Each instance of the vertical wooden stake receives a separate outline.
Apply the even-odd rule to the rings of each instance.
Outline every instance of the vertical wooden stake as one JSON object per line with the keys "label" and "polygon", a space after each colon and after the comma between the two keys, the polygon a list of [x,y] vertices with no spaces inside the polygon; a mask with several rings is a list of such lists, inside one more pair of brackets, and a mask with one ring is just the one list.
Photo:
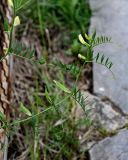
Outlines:
{"label": "vertical wooden stake", "polygon": [[[9,107],[10,91],[10,87],[9,64],[9,58],[8,56],[2,61],[0,61],[0,111],[5,115],[8,120],[9,117]],[[7,0],[0,0],[0,59],[6,54],[5,51],[6,47],[7,49],[8,47],[9,42],[8,37],[4,30],[5,18],[6,20],[9,15],[8,2]],[[5,160],[4,156],[5,140],[7,143],[7,141],[4,129],[1,128],[2,124],[2,122],[0,122],[0,160]]]}

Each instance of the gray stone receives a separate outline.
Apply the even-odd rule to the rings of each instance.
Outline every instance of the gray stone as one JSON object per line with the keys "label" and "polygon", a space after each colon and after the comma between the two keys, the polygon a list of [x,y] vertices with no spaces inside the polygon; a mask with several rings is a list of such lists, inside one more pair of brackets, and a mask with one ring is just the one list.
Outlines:
{"label": "gray stone", "polygon": [[[88,105],[86,107],[86,112],[88,109],[89,113],[89,118],[94,122],[93,124],[100,127],[105,129],[107,131],[112,131],[120,128],[124,126],[127,122],[127,120],[125,116],[117,110],[114,109],[114,104],[107,100],[103,102],[101,99],[88,93],[88,92],[83,91],[82,93],[84,97],[84,98],[88,96],[87,100],[86,98],[86,102]],[[76,110],[76,114],[75,117],[78,118],[84,116],[85,116],[83,109],[78,105]]]}
{"label": "gray stone", "polygon": [[105,139],[99,142],[93,146],[89,153],[90,153],[90,159],[93,160],[128,160],[128,130],[125,129],[121,131],[116,135],[112,137],[105,138]]}
{"label": "gray stone", "polygon": [[112,71],[114,72],[116,79],[114,79],[110,72],[105,68],[97,64],[94,64],[94,92],[108,97],[114,101],[122,110],[124,113],[128,114],[128,0],[90,0],[91,9],[93,14],[91,20],[90,35],[96,28],[98,35],[106,35],[112,37],[112,44],[102,45],[100,47],[96,48],[95,52],[99,51],[100,53],[104,53],[107,57],[111,57],[110,58],[114,64]]}

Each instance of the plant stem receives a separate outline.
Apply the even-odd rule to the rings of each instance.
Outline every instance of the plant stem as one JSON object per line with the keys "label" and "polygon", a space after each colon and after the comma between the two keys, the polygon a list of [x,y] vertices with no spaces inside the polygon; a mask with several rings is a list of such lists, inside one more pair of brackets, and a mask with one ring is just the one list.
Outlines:
{"label": "plant stem", "polygon": [[[44,113],[48,111],[54,107],[52,106],[50,106],[50,107],[32,116],[25,119],[13,122],[9,125],[13,125],[11,126],[16,125],[20,123],[23,123],[32,119],[38,116],[39,116]],[[65,97],[63,100],[56,104],[56,106],[57,106],[63,102],[71,96],[72,95]]]}
{"label": "plant stem", "polygon": [[13,11],[12,24],[10,32],[10,36],[9,39],[10,37],[9,41],[9,45],[7,53],[8,55],[12,46],[13,35],[14,27],[14,23],[16,15],[15,1],[13,0]]}
{"label": "plant stem", "polygon": [[[6,55],[5,55],[0,59],[0,63],[1,62],[8,56],[12,45],[13,33],[14,29],[14,25],[15,17],[16,13],[14,0],[13,1],[13,6],[14,4],[13,13],[12,20],[12,24],[9,37],[9,45]],[[4,151],[4,155],[3,159],[6,160],[7,160],[8,150],[8,138],[6,134],[5,139]],[[5,131],[6,133],[6,128]]]}

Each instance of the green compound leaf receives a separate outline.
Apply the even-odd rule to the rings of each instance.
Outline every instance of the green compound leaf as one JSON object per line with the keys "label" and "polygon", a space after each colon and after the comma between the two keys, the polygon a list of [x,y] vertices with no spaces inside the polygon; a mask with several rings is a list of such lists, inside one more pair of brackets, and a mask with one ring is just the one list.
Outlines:
{"label": "green compound leaf", "polygon": [[30,0],[13,0],[13,6],[15,6],[15,8],[16,12],[23,8],[27,5],[29,4]]}
{"label": "green compound leaf", "polygon": [[80,69],[77,65],[73,64],[65,64],[58,60],[57,60],[51,64],[53,64],[53,65],[57,67],[66,72],[68,72],[72,74],[73,76],[77,76],[77,75],[80,71]]}
{"label": "green compound leaf", "polygon": [[85,109],[87,105],[86,100],[88,97],[89,96],[84,97],[81,91],[75,87],[72,89],[72,96],[75,100],[82,108],[85,112]]}
{"label": "green compound leaf", "polygon": [[47,60],[43,57],[39,57],[41,58],[37,59],[35,54],[35,50],[31,50],[31,49],[26,47],[24,44],[17,41],[15,42],[14,43],[13,41],[12,46],[10,50],[10,55],[14,55],[18,57],[23,58],[32,62],[36,64],[41,64],[41,65],[45,63],[46,61]]}

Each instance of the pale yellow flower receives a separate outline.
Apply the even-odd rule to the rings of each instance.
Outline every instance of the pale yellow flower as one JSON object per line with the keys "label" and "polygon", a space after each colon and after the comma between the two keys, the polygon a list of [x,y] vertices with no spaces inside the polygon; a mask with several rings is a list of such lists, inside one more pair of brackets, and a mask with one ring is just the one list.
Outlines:
{"label": "pale yellow flower", "polygon": [[14,22],[14,27],[20,25],[20,21],[19,16],[16,16]]}
{"label": "pale yellow flower", "polygon": [[80,33],[79,37],[79,41],[83,44],[88,47],[90,47],[90,46],[84,39]]}
{"label": "pale yellow flower", "polygon": [[78,54],[78,58],[81,59],[86,60],[86,57],[80,54]]}
{"label": "pale yellow flower", "polygon": [[8,0],[8,5],[12,7],[13,7],[13,3],[12,0]]}

